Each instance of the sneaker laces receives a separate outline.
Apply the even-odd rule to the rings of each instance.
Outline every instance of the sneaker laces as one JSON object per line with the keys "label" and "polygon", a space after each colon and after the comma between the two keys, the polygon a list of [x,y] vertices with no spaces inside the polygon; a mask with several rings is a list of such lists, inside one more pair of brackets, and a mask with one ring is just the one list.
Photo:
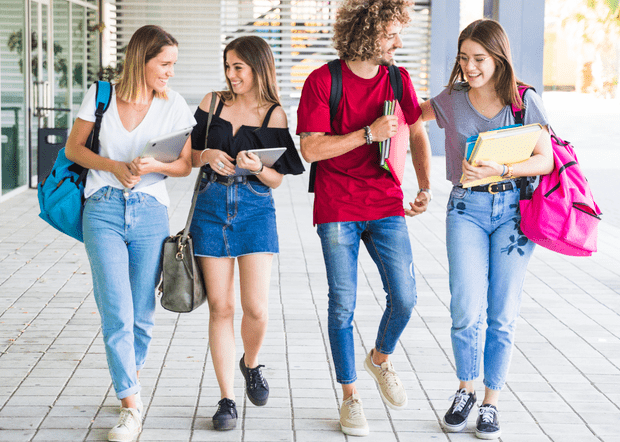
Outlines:
{"label": "sneaker laces", "polygon": [[346,400],[346,405],[348,406],[349,410],[349,418],[354,419],[365,417],[363,415],[363,410],[361,402],[359,399],[350,398]]}
{"label": "sneaker laces", "polygon": [[120,427],[125,426],[129,427],[128,423],[129,424],[133,418],[133,414],[132,413],[129,409],[125,408],[121,409],[119,420],[116,426],[116,427]]}
{"label": "sneaker laces", "polygon": [[264,365],[259,365],[253,369],[248,368],[249,380],[248,382],[251,389],[255,389],[258,386],[265,388],[265,381],[261,372],[260,368],[265,367]]}
{"label": "sneaker laces", "polygon": [[481,416],[482,422],[492,424],[494,421],[494,417],[497,411],[493,408],[489,406],[483,406],[479,408],[479,415]]}
{"label": "sneaker laces", "polygon": [[454,400],[455,404],[454,406],[453,413],[457,413],[463,410],[469,398],[469,394],[460,390],[452,396],[451,396],[449,400]]}
{"label": "sneaker laces", "polygon": [[219,413],[223,407],[225,407],[230,410],[231,409],[235,407],[235,402],[232,400],[227,398],[223,398],[218,402],[218,406],[217,413]]}
{"label": "sneaker laces", "polygon": [[394,369],[392,364],[388,360],[385,370],[382,366],[381,375],[389,388],[396,387],[400,385],[400,381],[396,372]]}

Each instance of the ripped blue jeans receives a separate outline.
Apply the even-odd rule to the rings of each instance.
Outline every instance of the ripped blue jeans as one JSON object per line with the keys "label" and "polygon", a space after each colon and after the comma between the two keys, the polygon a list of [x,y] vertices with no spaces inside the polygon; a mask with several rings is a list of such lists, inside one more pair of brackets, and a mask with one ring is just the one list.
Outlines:
{"label": "ripped blue jeans", "polygon": [[411,247],[405,219],[401,215],[371,221],[326,223],[317,225],[317,232],[321,240],[329,288],[328,317],[328,331],[337,380],[340,384],[349,384],[356,381],[353,322],[357,296],[357,273],[360,239],[363,240],[368,251],[378,268],[386,295],[386,307],[379,325],[375,348],[383,354],[392,354],[398,341],[410,318],[417,299]]}
{"label": "ripped blue jeans", "polygon": [[[451,337],[456,367],[456,375],[460,381],[471,381],[479,376],[481,362],[484,366],[484,386],[498,391],[504,386],[510,363],[513,348],[515,331],[521,303],[522,289],[527,267],[535,245],[519,231],[520,215],[518,211],[519,190],[515,189],[495,194],[474,191],[455,186],[452,191],[448,202],[446,223],[451,301],[450,307],[452,322]],[[484,326],[486,320],[487,326],[485,333]]]}

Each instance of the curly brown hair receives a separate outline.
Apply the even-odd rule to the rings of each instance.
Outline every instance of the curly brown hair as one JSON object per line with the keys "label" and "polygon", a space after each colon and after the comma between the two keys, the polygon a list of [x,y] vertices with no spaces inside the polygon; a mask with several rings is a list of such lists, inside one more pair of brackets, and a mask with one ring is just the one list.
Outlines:
{"label": "curly brown hair", "polygon": [[363,61],[381,56],[380,39],[384,35],[389,24],[395,21],[404,27],[410,22],[408,7],[413,3],[408,0],[345,0],[337,12],[333,38],[334,46],[342,60],[351,60],[358,59]]}

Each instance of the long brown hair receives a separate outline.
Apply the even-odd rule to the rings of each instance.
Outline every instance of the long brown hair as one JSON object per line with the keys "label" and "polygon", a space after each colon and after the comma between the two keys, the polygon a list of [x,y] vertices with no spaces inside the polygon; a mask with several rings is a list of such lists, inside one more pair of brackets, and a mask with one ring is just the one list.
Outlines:
{"label": "long brown hair", "polygon": [[[252,69],[253,79],[258,89],[258,107],[262,107],[265,103],[280,104],[278,88],[276,79],[275,62],[271,49],[265,40],[256,36],[242,36],[230,42],[224,49],[223,56],[224,69],[226,72],[226,56],[229,51],[234,51],[238,57]],[[234,91],[227,75],[226,80],[228,90],[220,93],[221,97],[224,101],[234,102],[237,96]]]}
{"label": "long brown hair", "polygon": [[[489,54],[495,63],[495,89],[504,106],[514,104],[519,108],[523,108],[523,104],[519,94],[517,86],[525,84],[516,77],[512,63],[509,39],[504,29],[497,21],[490,19],[480,19],[471,23],[460,33],[458,41],[458,52],[460,53],[462,43],[466,40],[471,40],[481,45]],[[450,93],[457,82],[465,82],[465,77],[457,57],[449,81]]]}
{"label": "long brown hair", "polygon": [[[145,67],[147,63],[158,55],[165,46],[178,46],[177,40],[159,26],[153,25],[147,25],[140,28],[134,32],[127,47],[124,65],[121,77],[115,86],[117,94],[122,100],[130,102],[138,101],[144,98],[140,96],[146,89]],[[154,96],[158,98],[167,99],[166,90],[161,93],[156,92]]]}

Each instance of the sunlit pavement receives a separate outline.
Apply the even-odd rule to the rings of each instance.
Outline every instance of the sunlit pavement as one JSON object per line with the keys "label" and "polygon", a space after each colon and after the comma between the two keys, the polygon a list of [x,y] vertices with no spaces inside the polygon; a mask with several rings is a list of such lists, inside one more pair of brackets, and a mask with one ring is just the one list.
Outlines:
{"label": "sunlit pavement", "polygon": [[[525,283],[521,313],[509,379],[500,401],[502,441],[619,442],[620,414],[620,218],[615,198],[620,159],[620,105],[574,94],[554,93],[544,94],[552,124],[560,135],[574,142],[603,212],[607,214],[599,229],[599,251],[591,258],[569,258],[538,247],[531,261]],[[287,178],[274,194],[277,209],[281,254],[274,260],[270,296],[270,324],[260,360],[272,391],[266,407],[255,407],[244,397],[241,373],[235,373],[239,419],[236,430],[222,433],[212,430],[211,418],[220,397],[212,366],[207,339],[208,309],[205,305],[192,314],[172,314],[158,306],[154,338],[147,364],[141,374],[145,407],[144,430],[139,441],[347,441],[339,429],[338,412],[342,392],[335,380],[327,336],[327,286],[320,243],[312,224],[311,196],[306,193],[307,175]],[[83,245],[59,233],[39,219],[36,192],[30,189],[0,204],[0,441],[101,441],[118,419],[118,406],[109,377],[92,290],[91,273]],[[475,409],[463,434],[443,433],[439,423],[457,386],[450,342],[449,294],[445,245],[445,207],[451,185],[445,180],[444,157],[434,157],[432,184],[435,198],[426,214],[408,220],[414,257],[419,303],[392,359],[408,391],[409,405],[404,411],[392,411],[383,404],[374,383],[362,367],[363,357],[372,348],[385,299],[379,275],[366,250],[360,254],[358,297],[355,326],[358,384],[370,428],[369,441],[453,441],[474,440]],[[195,172],[189,178],[168,180],[172,232],[182,229],[190,202]],[[412,200],[418,188],[412,166],[408,165],[404,187],[406,201]],[[242,355],[241,341],[237,332],[237,359]],[[237,302],[236,330],[240,324],[240,306]],[[479,397],[484,389],[478,380]]]}

